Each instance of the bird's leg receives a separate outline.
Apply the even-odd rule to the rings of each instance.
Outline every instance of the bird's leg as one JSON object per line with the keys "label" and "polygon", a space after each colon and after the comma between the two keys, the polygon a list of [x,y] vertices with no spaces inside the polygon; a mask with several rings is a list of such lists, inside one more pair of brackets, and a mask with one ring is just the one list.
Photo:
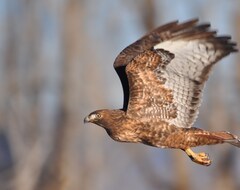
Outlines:
{"label": "bird's leg", "polygon": [[208,166],[211,164],[211,160],[210,160],[208,155],[207,154],[203,152],[199,153],[195,153],[189,148],[188,148],[184,150],[186,153],[190,158],[193,162],[203,165]]}

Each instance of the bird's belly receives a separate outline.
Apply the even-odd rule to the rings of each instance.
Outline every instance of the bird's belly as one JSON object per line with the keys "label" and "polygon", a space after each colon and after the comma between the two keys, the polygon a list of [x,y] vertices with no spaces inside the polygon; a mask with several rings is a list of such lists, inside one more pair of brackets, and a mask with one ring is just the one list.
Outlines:
{"label": "bird's belly", "polygon": [[137,134],[133,132],[127,131],[126,131],[119,133],[115,134],[111,134],[110,137],[114,140],[120,142],[125,142],[134,143],[141,142]]}
{"label": "bird's belly", "polygon": [[160,125],[154,124],[156,125],[149,125],[141,129],[140,136],[141,141],[142,143],[147,145],[156,147],[161,148],[167,148],[169,147],[169,143],[168,140],[171,135],[175,132],[176,132],[176,128],[172,126],[161,124],[163,125],[159,124]]}
{"label": "bird's belly", "polygon": [[165,143],[166,139],[166,137],[161,137],[159,134],[159,136],[154,138],[152,137],[146,138],[146,137],[141,139],[141,143],[143,143],[143,144],[155,147],[162,148],[168,148],[167,144]]}

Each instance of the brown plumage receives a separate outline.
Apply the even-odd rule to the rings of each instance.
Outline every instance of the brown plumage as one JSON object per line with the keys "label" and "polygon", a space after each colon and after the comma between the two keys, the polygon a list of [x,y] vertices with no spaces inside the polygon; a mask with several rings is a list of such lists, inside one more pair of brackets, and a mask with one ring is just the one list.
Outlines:
{"label": "brown plumage", "polygon": [[99,110],[91,113],[83,120],[86,122],[92,122],[104,128],[112,139],[122,142],[137,142],[161,148],[175,148],[184,150],[191,159],[195,162],[204,165],[210,165],[211,161],[205,153],[195,153],[189,148],[204,145],[210,145],[222,143],[229,143],[240,148],[240,141],[238,137],[227,132],[212,132],[192,127],[197,117],[204,85],[214,64],[221,59],[231,53],[237,51],[235,43],[231,42],[229,36],[217,36],[215,31],[210,30],[210,24],[198,24],[198,20],[196,19],[183,23],[173,22],[160,27],[154,30],[126,48],[119,54],[114,63],[114,67],[119,76],[123,86],[124,94],[124,104],[122,109],[116,110]]}

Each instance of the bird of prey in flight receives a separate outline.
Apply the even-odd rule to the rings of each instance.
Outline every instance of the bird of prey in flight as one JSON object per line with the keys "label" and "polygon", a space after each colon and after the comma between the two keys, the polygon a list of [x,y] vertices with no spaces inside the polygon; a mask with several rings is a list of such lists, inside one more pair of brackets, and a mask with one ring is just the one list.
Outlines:
{"label": "bird of prey in flight", "polygon": [[155,147],[181,149],[196,163],[207,166],[211,164],[211,161],[206,153],[195,153],[191,148],[196,146],[220,144],[221,143],[228,143],[240,148],[240,140],[237,136],[225,131],[209,131],[193,127],[193,125],[198,115],[200,105],[204,86],[214,65],[221,59],[233,52],[237,52],[236,43],[232,42],[230,36],[218,36],[215,31],[210,29],[210,24],[199,24],[198,19],[195,19],[182,23],[175,21],[159,27],[152,31],[124,49],[117,57],[114,63],[114,67],[122,83],[124,94],[124,103],[122,109],[109,110],[107,109],[98,110],[91,113],[84,119],[84,122],[90,122],[98,125],[105,129],[109,136],[116,141],[125,142],[141,143]]}

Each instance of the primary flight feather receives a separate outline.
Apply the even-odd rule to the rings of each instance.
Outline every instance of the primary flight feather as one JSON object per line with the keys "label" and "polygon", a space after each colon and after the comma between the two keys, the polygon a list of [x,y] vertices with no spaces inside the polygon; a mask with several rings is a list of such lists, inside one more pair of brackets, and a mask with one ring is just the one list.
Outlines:
{"label": "primary flight feather", "polygon": [[194,19],[184,23],[172,22],[157,28],[123,50],[117,57],[114,63],[114,67],[120,78],[124,92],[124,103],[122,109],[114,110],[98,110],[93,112],[86,117],[83,121],[94,123],[102,127],[106,130],[110,137],[117,141],[126,142],[138,142],[157,147],[164,148],[175,148],[184,150],[191,159],[195,162],[204,165],[210,165],[211,161],[206,153],[195,153],[190,149],[197,146],[224,143],[229,143],[240,148],[240,141],[238,137],[228,132],[212,132],[192,127],[197,117],[202,97],[202,92],[211,70],[215,63],[232,52],[237,52],[236,43],[231,42],[229,36],[217,36],[216,31],[210,30],[210,24],[198,24],[198,20]]}

